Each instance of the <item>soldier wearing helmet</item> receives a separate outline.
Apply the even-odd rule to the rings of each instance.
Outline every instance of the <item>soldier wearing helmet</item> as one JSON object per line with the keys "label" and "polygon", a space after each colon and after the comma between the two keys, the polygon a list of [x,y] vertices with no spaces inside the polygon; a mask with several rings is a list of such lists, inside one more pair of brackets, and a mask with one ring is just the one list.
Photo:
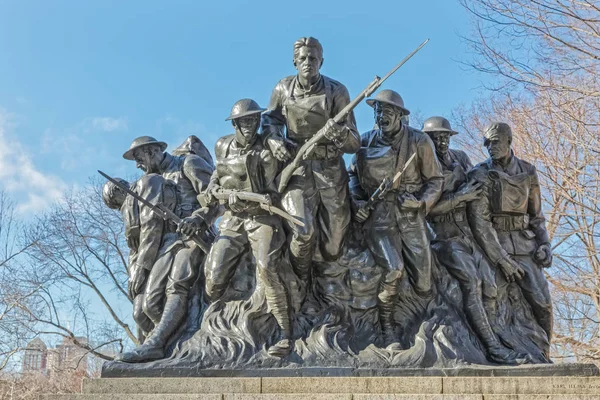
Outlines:
{"label": "soldier wearing helmet", "polygon": [[[144,171],[146,175],[159,174],[175,188],[174,212],[183,220],[178,227],[167,226],[148,251],[160,249],[159,263],[129,266],[131,270],[139,273],[132,278],[132,287],[142,287],[147,280],[146,287],[151,288],[156,292],[154,296],[145,296],[144,312],[149,316],[155,326],[149,338],[134,350],[118,355],[117,360],[127,362],[144,362],[164,358],[168,340],[175,334],[185,319],[190,289],[197,277],[204,257],[202,250],[188,237],[198,232],[205,236],[205,241],[212,241],[210,229],[216,216],[215,210],[200,207],[197,197],[207,186],[214,168],[212,160],[192,154],[174,156],[165,151],[168,144],[149,136],[143,136],[135,139],[123,157],[136,162],[136,166]],[[162,300],[150,302],[152,298]],[[143,258],[138,257],[136,264]]]}
{"label": "soldier wearing helmet", "polygon": [[[238,264],[249,246],[256,262],[257,279],[261,281],[264,288],[268,306],[281,330],[281,340],[268,349],[270,355],[280,357],[286,356],[292,349],[291,309],[286,288],[279,275],[279,270],[282,266],[283,249],[286,239],[280,217],[261,209],[257,203],[239,200],[235,195],[231,195],[225,205],[227,210],[219,224],[219,234],[210,251],[205,265],[206,291],[212,302],[220,299],[225,292]],[[277,195],[275,179],[280,170],[280,163],[273,155],[264,142],[264,138],[258,133],[262,109],[254,100],[244,99],[235,103],[227,120],[231,120],[236,133],[219,138],[215,146],[216,167],[208,190],[209,194],[220,188],[232,190],[265,194],[275,199]]]}
{"label": "soldier wearing helmet", "polygon": [[[430,300],[432,291],[431,274],[432,259],[425,218],[439,197],[443,181],[443,175],[430,138],[421,132],[403,123],[403,117],[409,114],[400,95],[393,90],[383,90],[366,102],[373,107],[377,128],[362,135],[362,146],[353,159],[349,170],[351,194],[355,210],[354,219],[363,225],[366,241],[377,263],[385,269],[378,296],[379,317],[385,344],[396,342],[393,314],[395,303],[399,293],[401,276],[407,271],[414,290],[424,305]],[[400,180],[395,182],[390,192],[370,210],[364,207],[365,203],[385,179],[393,179],[413,154],[417,157],[409,164]]]}
{"label": "soldier wearing helmet", "polygon": [[438,262],[446,268],[459,283],[463,294],[464,309],[470,324],[487,350],[487,355],[491,362],[513,364],[523,357],[502,345],[492,328],[492,323],[496,323],[496,311],[497,289],[494,276],[485,255],[474,239],[466,217],[467,204],[478,199],[481,192],[481,183],[467,180],[467,173],[472,167],[471,161],[463,151],[449,148],[450,137],[459,133],[452,129],[448,120],[442,117],[435,116],[425,120],[422,130],[428,134],[434,143],[438,159],[442,167],[444,182],[441,199],[432,207],[427,219],[436,239],[432,240],[432,250],[436,253]]}
{"label": "soldier wearing helmet", "polygon": [[290,246],[290,257],[296,273],[307,285],[311,274],[310,268],[316,243],[318,237],[321,256],[327,261],[336,260],[341,253],[344,237],[350,224],[350,205],[347,184],[348,178],[343,157],[343,153],[354,153],[360,146],[360,139],[352,112],[342,124],[337,124],[333,119],[350,101],[348,90],[343,84],[323,75],[319,71],[323,63],[323,49],[319,41],[312,37],[302,37],[294,43],[294,65],[299,73],[282,79],[273,90],[267,112],[263,116],[263,131],[267,137],[267,142],[276,158],[284,162],[289,161],[305,142],[320,131],[325,131],[326,139],[317,145],[309,158],[303,162],[294,174],[283,194],[282,205],[288,213],[304,221],[305,228],[290,223],[289,227],[293,233]]}
{"label": "soldier wearing helmet", "polygon": [[517,282],[521,288],[523,295],[530,305],[538,325],[544,330],[548,338],[547,347],[542,349],[548,359],[548,355],[553,323],[552,304],[547,282],[542,268],[550,267],[552,262],[552,254],[549,237],[545,225],[545,218],[542,212],[540,187],[536,168],[515,156],[512,150],[512,130],[508,124],[501,122],[493,122],[484,129],[484,145],[488,151],[490,158],[474,167],[470,173],[469,178],[483,183],[481,197],[470,203],[467,210],[475,238],[493,265],[501,271],[508,282]]}

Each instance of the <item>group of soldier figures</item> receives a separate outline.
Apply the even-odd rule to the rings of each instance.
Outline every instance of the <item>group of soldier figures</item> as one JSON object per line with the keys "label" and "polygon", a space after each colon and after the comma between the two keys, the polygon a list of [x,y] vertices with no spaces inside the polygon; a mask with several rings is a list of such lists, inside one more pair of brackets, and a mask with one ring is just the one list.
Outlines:
{"label": "group of soldier figures", "polygon": [[[267,349],[270,356],[285,357],[293,350],[293,312],[287,282],[282,281],[281,269],[290,265],[302,284],[301,297],[310,295],[313,260],[335,261],[341,254],[351,226],[360,227],[367,247],[383,271],[376,300],[384,347],[396,342],[393,313],[397,298],[402,295],[400,281],[406,273],[415,294],[426,304],[432,297],[432,266],[435,261],[459,282],[467,321],[485,348],[489,362],[511,364],[527,362],[527,356],[510,348],[495,334],[496,284],[488,271],[499,271],[508,282],[517,282],[537,321],[550,340],[552,328],[552,305],[543,269],[551,265],[552,255],[541,207],[540,189],[535,167],[512,154],[512,131],[506,123],[492,122],[482,134],[490,159],[473,167],[465,152],[449,148],[450,137],[457,134],[444,117],[433,117],[426,120],[421,131],[406,125],[409,112],[398,92],[384,89],[366,101],[374,110],[376,129],[359,135],[352,112],[339,124],[332,119],[351,101],[346,86],[319,73],[324,58],[320,42],[309,36],[294,42],[294,65],[299,73],[281,80],[274,89],[267,110],[248,98],[235,103],[228,118],[236,132],[218,139],[215,148],[216,163],[198,138],[192,136],[171,154],[165,151],[168,144],[147,136],[136,138],[123,158],[134,161],[145,174],[133,184],[119,180],[138,196],[129,195],[111,181],[102,189],[105,204],[122,212],[130,254],[129,290],[134,302],[134,319],[147,336],[145,342],[132,351],[118,355],[123,362],[142,362],[164,358],[168,341],[185,320],[190,289],[202,272],[206,299],[212,303],[222,298],[242,258],[251,250],[258,281],[265,292],[267,304],[280,329],[280,339]],[[302,145],[317,133],[324,133],[324,139],[314,146],[292,175],[283,191],[278,187],[280,173]],[[149,204],[160,205],[180,218],[177,224],[158,216]],[[353,154],[351,164],[347,169],[342,155]],[[221,216],[217,232],[212,225]]]}

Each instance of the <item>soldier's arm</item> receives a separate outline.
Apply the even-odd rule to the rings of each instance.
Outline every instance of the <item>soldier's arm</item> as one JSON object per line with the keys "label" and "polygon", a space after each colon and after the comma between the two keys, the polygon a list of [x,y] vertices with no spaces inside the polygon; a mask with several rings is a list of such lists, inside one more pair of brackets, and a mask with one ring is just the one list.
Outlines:
{"label": "soldier's arm", "polygon": [[[438,202],[433,206],[428,215],[442,215],[447,213],[453,210],[461,202],[457,198],[456,193],[447,193],[442,195]],[[459,163],[465,172],[469,172],[473,166],[469,158],[465,153],[461,151],[456,151],[459,159]]]}
{"label": "soldier's arm", "polygon": [[550,245],[550,240],[546,229],[545,218],[542,211],[541,192],[538,175],[535,167],[530,166],[530,182],[531,180],[530,192],[528,202],[529,226],[531,230],[535,233],[538,246],[543,245]]}
{"label": "soldier's arm", "polygon": [[262,120],[261,125],[263,134],[268,144],[271,146],[271,142],[284,143],[286,119],[283,113],[283,103],[285,99],[286,89],[282,79],[275,87],[272,92],[267,110],[262,115]]}
{"label": "soldier's arm", "polygon": [[[151,270],[156,260],[159,250],[161,246],[165,227],[165,221],[159,216],[154,213],[151,209],[138,201],[140,219],[139,242],[136,263],[146,270]],[[138,194],[153,204],[166,204],[163,195],[164,178],[159,175],[145,175],[137,182]]]}
{"label": "soldier's arm", "polygon": [[427,135],[423,134],[417,146],[417,160],[423,183],[423,186],[418,197],[424,203],[426,216],[438,200],[441,194],[443,185],[443,175],[441,166],[435,153],[434,145],[431,140]]}
{"label": "soldier's arm", "polygon": [[[357,152],[361,145],[361,140],[360,135],[356,126],[356,122],[353,110],[342,123],[345,127],[347,132],[344,140],[335,144],[345,153],[352,154]],[[340,85],[333,93],[333,97],[332,118],[345,108],[351,101],[349,93],[347,89],[344,85]]]}
{"label": "soldier's arm", "polygon": [[357,169],[357,165],[356,154],[352,158],[352,159],[348,168],[350,194],[351,198],[354,202],[359,201],[368,200],[368,195],[364,189],[360,184]]}
{"label": "soldier's arm", "polygon": [[[214,171],[214,165],[209,164],[206,160],[194,155],[190,155],[185,158],[184,162],[183,171],[185,176],[191,183],[196,193],[200,194],[207,189]],[[218,214],[218,207],[203,207],[193,212],[192,216],[206,223],[206,225],[211,225]]]}
{"label": "soldier's arm", "polygon": [[496,232],[492,225],[489,188],[490,182],[483,170],[478,170],[477,167],[469,173],[469,178],[483,183],[483,190],[480,198],[467,204],[467,210],[468,220],[474,235],[475,239],[491,261],[496,266],[503,259],[507,258],[508,254],[501,246]]}

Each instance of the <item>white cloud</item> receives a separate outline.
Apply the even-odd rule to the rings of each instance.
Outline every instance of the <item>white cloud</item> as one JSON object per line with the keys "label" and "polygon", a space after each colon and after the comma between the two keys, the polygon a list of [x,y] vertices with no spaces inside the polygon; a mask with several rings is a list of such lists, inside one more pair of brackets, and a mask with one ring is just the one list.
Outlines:
{"label": "white cloud", "polygon": [[0,187],[8,192],[17,202],[16,211],[23,214],[40,211],[61,198],[63,192],[67,189],[67,185],[58,177],[40,171],[35,165],[34,160],[23,144],[17,139],[8,135],[8,131],[13,125],[14,116],[0,108]]}
{"label": "white cloud", "polygon": [[106,117],[96,117],[91,119],[91,127],[95,130],[100,130],[105,132],[124,131],[128,131],[128,123],[127,119],[122,117],[118,118]]}

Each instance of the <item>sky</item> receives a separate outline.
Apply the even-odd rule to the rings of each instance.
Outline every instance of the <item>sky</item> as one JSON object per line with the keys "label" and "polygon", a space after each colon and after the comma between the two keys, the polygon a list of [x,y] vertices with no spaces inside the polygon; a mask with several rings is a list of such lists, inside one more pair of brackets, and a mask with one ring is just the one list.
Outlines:
{"label": "sky", "polygon": [[[477,96],[483,77],[467,69],[462,63],[469,60],[470,54],[461,36],[469,34],[470,16],[455,0],[391,1],[306,1],[301,2],[228,0],[222,1],[143,0],[119,1],[107,0],[63,1],[0,0],[0,190],[5,190],[17,203],[17,211],[24,215],[42,211],[70,187],[85,185],[98,168],[116,177],[137,175],[134,163],[121,158],[133,139],[142,135],[150,135],[167,142],[172,150],[191,134],[199,136],[212,152],[216,139],[232,132],[231,124],[225,121],[234,102],[248,96],[266,107],[272,89],[281,78],[296,73],[292,63],[294,41],[303,36],[315,36],[324,46],[324,64],[321,72],[345,84],[354,97],[377,75],[382,76],[428,37],[431,41],[381,87],[399,91],[411,112],[426,118],[433,115],[449,116],[455,106],[469,103]],[[363,102],[355,111],[359,131],[364,132],[373,126],[372,109]]]}

